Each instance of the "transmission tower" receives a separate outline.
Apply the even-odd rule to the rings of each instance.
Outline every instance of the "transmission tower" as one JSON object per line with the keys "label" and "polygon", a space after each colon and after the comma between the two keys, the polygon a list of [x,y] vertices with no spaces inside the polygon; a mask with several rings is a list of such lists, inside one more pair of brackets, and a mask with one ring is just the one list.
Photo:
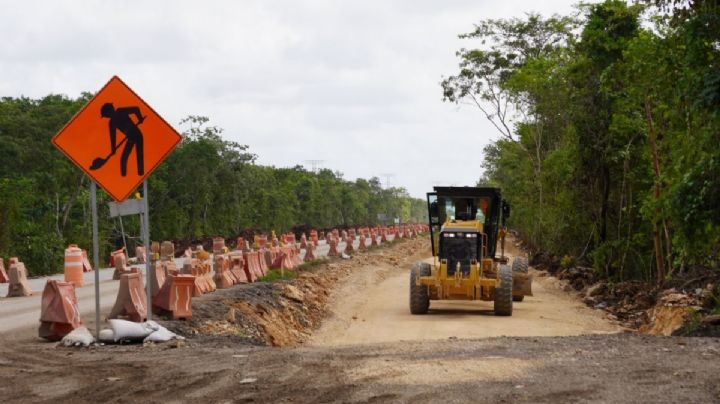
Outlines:
{"label": "transmission tower", "polygon": [[389,189],[390,179],[395,177],[395,174],[393,173],[381,173],[380,175],[385,178],[385,189]]}
{"label": "transmission tower", "polygon": [[311,167],[311,171],[314,173],[317,173],[319,168],[325,160],[306,160],[304,161],[307,165],[308,163]]}

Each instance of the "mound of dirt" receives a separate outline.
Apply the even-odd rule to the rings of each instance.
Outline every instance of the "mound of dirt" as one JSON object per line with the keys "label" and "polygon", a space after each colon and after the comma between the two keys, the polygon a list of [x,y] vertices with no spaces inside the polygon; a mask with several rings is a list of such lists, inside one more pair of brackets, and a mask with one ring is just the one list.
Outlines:
{"label": "mound of dirt", "polygon": [[294,346],[307,340],[313,330],[317,329],[327,314],[328,299],[336,284],[355,270],[374,261],[398,267],[403,258],[427,248],[427,237],[420,237],[416,239],[406,239],[361,253],[348,260],[335,259],[300,272],[297,278],[289,281],[266,282],[238,285],[193,299],[193,317],[186,321],[167,321],[162,323],[171,330],[194,339],[210,339],[223,338],[236,343],[275,346]]}
{"label": "mound of dirt", "polygon": [[683,274],[676,274],[675,279],[662,287],[647,282],[635,281],[628,281],[613,283],[600,279],[593,268],[577,266],[563,269],[560,257],[544,253],[537,253],[532,256],[531,264],[537,269],[543,270],[567,283],[567,288],[577,290],[587,306],[608,311],[625,326],[646,333],[657,335],[690,335],[715,336],[720,335],[720,325],[715,325],[712,316],[708,321],[703,321],[703,315],[709,313],[716,302],[713,297],[720,277],[716,272],[696,268]]}

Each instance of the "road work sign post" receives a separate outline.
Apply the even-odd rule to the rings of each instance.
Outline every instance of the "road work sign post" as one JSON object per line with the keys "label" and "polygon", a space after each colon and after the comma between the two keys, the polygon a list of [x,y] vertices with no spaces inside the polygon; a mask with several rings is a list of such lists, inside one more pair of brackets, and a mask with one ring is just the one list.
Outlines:
{"label": "road work sign post", "polygon": [[[52,143],[91,178],[91,196],[93,223],[93,250],[95,270],[96,335],[99,335],[100,324],[99,279],[99,251],[96,184],[100,186],[117,202],[122,202],[143,183],[143,241],[148,258],[150,253],[148,189],[146,179],[177,145],[182,139],[181,135],[118,77],[114,76],[52,139]],[[150,276],[151,260],[146,259],[147,293],[147,318],[151,319],[152,298]]]}

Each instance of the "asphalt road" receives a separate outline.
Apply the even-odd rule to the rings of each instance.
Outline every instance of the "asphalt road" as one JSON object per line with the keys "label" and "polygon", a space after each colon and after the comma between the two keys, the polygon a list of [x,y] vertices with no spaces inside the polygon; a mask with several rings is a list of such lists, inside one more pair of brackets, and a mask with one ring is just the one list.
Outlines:
{"label": "asphalt road", "polygon": [[[33,292],[33,296],[7,298],[8,284],[0,284],[0,306],[0,333],[11,332],[37,327],[39,322],[42,292],[47,280],[63,280],[65,276],[61,274],[45,277],[29,279],[30,287]],[[85,286],[76,289],[76,293],[81,316],[88,326],[93,326],[95,311],[94,272],[84,273],[85,281]],[[113,268],[103,268],[100,272],[100,296],[101,318],[107,315],[114,304],[119,286],[119,281],[112,281]],[[326,257],[330,247],[323,241],[320,241],[315,253],[316,257]],[[341,242],[338,247],[339,252],[345,249],[346,243]],[[355,248],[360,247],[357,238],[354,243]],[[177,263],[182,267],[182,260],[178,258]],[[144,274],[144,265],[133,267],[141,267]],[[366,244],[370,245],[370,240],[366,240]],[[391,241],[393,236],[388,236]],[[303,258],[305,253],[302,249]]]}

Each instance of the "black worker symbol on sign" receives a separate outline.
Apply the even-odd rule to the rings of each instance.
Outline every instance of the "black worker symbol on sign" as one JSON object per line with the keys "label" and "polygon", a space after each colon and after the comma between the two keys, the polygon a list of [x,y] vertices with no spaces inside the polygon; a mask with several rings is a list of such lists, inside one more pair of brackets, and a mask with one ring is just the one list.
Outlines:
{"label": "black worker symbol on sign", "polygon": [[[144,119],[139,108],[135,106],[115,108],[112,103],[105,103],[101,108],[101,117],[109,119],[109,131],[111,150],[107,157],[103,158],[98,157],[93,162],[90,168],[92,170],[96,170],[102,167],[117,151],[124,144],[120,159],[120,166],[121,176],[125,177],[127,174],[127,165],[131,152],[135,149],[137,172],[138,177],[144,175],[144,164],[143,135],[138,126],[143,123]],[[117,140],[117,133],[118,129],[125,137],[118,144]],[[131,119],[131,115],[135,115],[135,120]]]}

